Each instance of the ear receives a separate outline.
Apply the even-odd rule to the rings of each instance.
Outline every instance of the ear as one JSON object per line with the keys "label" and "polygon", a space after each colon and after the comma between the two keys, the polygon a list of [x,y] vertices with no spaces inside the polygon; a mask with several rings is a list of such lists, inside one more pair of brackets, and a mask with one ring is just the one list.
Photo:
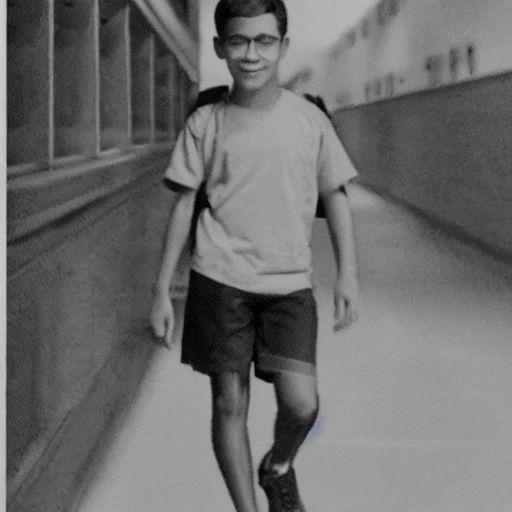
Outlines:
{"label": "ear", "polygon": [[219,59],[224,60],[226,59],[226,52],[223,44],[219,37],[214,37],[213,41],[215,53]]}
{"label": "ear", "polygon": [[289,46],[290,42],[289,37],[284,37],[281,43],[280,50],[280,58],[282,58],[286,56]]}

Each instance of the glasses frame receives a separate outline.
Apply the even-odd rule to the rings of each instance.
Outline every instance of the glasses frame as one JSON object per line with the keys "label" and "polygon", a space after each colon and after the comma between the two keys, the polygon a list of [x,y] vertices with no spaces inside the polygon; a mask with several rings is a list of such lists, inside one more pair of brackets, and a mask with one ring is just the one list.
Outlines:
{"label": "glasses frame", "polygon": [[[254,48],[256,52],[260,57],[264,57],[275,50],[283,41],[284,37],[267,34],[260,34],[255,37],[251,38],[241,35],[236,34],[222,40],[224,46],[226,50],[231,56],[236,57],[247,54],[251,44],[254,42]],[[266,39],[270,41],[267,44],[262,41]],[[234,40],[238,40],[238,45],[234,44]]]}

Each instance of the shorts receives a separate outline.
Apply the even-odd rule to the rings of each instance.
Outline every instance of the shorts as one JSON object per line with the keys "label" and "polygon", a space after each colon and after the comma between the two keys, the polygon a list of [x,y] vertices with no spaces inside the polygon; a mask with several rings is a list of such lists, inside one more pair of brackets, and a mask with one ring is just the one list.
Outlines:
{"label": "shorts", "polygon": [[317,311],[316,303],[311,289],[304,289],[285,295],[266,295],[244,291],[215,281],[191,270],[185,313],[181,357],[182,363],[190,365],[196,371],[207,374],[226,372],[248,373],[254,360],[256,376],[271,383],[275,373],[292,372],[316,377]]}

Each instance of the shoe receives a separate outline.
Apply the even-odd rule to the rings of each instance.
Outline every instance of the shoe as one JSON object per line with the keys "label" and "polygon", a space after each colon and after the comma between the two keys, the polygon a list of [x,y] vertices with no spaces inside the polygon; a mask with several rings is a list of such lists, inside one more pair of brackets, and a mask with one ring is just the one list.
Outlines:
{"label": "shoe", "polygon": [[268,453],[261,462],[258,470],[259,484],[263,489],[267,497],[269,504],[269,512],[307,512],[300,498],[294,469],[291,466],[286,474],[281,475],[277,474],[268,468],[268,461],[271,453]]}

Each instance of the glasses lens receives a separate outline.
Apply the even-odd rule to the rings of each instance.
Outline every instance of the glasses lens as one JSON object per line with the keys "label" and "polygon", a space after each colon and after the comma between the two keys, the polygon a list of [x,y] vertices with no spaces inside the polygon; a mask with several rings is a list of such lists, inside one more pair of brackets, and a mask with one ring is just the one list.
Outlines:
{"label": "glasses lens", "polygon": [[233,53],[238,53],[242,52],[246,50],[250,40],[240,36],[234,36],[227,39],[226,42],[227,49]]}
{"label": "glasses lens", "polygon": [[280,39],[274,36],[265,35],[254,39],[257,51],[261,54],[262,53],[266,53],[272,51],[276,48],[278,43]]}
{"label": "glasses lens", "polygon": [[275,50],[278,44],[281,39],[277,37],[268,35],[262,35],[253,39],[240,36],[230,36],[225,42],[227,50],[233,55],[237,56],[247,52],[252,41],[254,41],[256,51],[261,55],[265,55]]}

